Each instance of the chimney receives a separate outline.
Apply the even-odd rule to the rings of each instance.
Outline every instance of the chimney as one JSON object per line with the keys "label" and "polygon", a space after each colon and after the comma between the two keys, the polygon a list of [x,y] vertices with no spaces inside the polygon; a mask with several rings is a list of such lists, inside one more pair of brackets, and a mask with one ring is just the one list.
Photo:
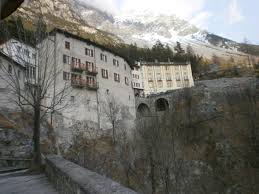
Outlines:
{"label": "chimney", "polygon": [[158,61],[159,60],[155,59],[155,63],[158,63]]}
{"label": "chimney", "polygon": [[171,61],[169,57],[168,59],[168,63],[171,63]]}

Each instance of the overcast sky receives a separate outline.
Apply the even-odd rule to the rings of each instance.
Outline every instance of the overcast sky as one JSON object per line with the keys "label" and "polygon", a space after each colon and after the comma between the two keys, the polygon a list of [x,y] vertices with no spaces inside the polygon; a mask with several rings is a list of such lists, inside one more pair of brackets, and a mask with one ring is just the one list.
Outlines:
{"label": "overcast sky", "polygon": [[119,14],[129,12],[132,10],[148,10],[160,14],[174,14],[183,19],[187,20],[201,28],[208,30],[208,31],[237,41],[242,42],[245,37],[254,43],[259,44],[259,0],[81,0],[101,9],[114,14]]}

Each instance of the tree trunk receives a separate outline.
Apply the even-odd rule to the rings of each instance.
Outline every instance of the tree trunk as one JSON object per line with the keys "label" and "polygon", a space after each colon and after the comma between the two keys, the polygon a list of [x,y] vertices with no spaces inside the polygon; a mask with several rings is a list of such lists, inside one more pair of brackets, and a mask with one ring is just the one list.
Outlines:
{"label": "tree trunk", "polygon": [[37,106],[34,110],[34,122],[33,139],[33,149],[34,153],[33,160],[33,168],[37,168],[41,166],[41,159],[40,142],[40,110]]}
{"label": "tree trunk", "polygon": [[112,136],[113,140],[114,145],[116,143],[115,134],[116,136],[115,131],[115,122],[113,120],[112,125],[112,134],[113,138]]}

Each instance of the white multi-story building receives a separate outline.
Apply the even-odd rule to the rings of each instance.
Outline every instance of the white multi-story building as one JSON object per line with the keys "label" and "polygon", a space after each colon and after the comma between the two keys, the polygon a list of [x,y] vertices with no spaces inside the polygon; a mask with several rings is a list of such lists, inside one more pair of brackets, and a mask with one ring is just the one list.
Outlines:
{"label": "white multi-story building", "polygon": [[25,67],[21,64],[15,61],[7,55],[0,51],[0,98],[1,108],[5,107],[9,109],[15,109],[17,108],[16,104],[17,100],[17,86],[21,92],[24,88],[25,72]]}
{"label": "white multi-story building", "polygon": [[[134,74],[139,75],[138,83],[143,84],[143,88],[144,94],[147,95],[179,89],[187,87],[191,87],[194,86],[194,82],[192,74],[191,64],[189,62],[185,63],[165,62],[161,62],[155,61],[157,62],[144,62],[138,63],[137,68],[134,69]],[[133,87],[137,92],[137,89],[142,89],[142,88],[137,88],[133,83]]]}
{"label": "white multi-story building", "polygon": [[37,54],[36,50],[34,47],[24,43],[18,40],[14,39],[10,39],[4,43],[0,45],[0,52],[2,52],[2,53],[10,58],[18,64],[19,64],[26,68],[26,72],[27,78],[34,79],[36,78],[36,72]]}
{"label": "white multi-story building", "polygon": [[144,97],[144,86],[143,75],[142,75],[140,63],[138,63],[133,66],[132,75],[132,86],[134,90],[134,93],[136,97]]}
{"label": "white multi-story building", "polygon": [[[49,74],[44,76],[48,77],[55,71],[55,78],[53,83],[48,89],[46,98],[44,100],[46,107],[53,103],[53,97],[61,89],[68,85],[70,86],[59,105],[58,110],[51,114],[51,120],[60,143],[70,142],[73,134],[74,124],[83,121],[91,128],[103,130],[111,129],[113,124],[118,128],[130,131],[134,126],[135,116],[135,98],[134,91],[131,84],[132,82],[131,72],[132,68],[124,58],[118,54],[103,46],[81,37],[64,31],[59,29],[54,29],[42,42],[37,45],[35,49],[14,39],[8,41],[0,47],[3,56],[7,57],[9,61],[21,66],[15,67],[15,71],[22,75],[25,84],[28,77],[37,78],[43,65],[47,65]],[[7,65],[8,70],[12,68]],[[5,60],[4,64],[9,64]],[[114,121],[111,121],[111,116]],[[17,67],[21,68],[20,71]]]}
{"label": "white multi-story building", "polygon": [[[115,103],[118,108],[119,115],[116,115],[116,124],[125,129],[129,129],[134,126],[135,114],[135,101],[134,92],[132,87],[131,70],[132,68],[129,64],[123,57],[107,48],[91,41],[59,29],[56,29],[51,32],[49,37],[44,40],[37,48],[49,48],[45,50],[47,56],[53,58],[52,63],[56,70],[62,72],[56,77],[55,86],[56,89],[63,88],[65,84],[71,84],[71,89],[63,102],[69,104],[55,115],[55,126],[58,130],[58,135],[63,139],[70,139],[72,134],[71,127],[78,121],[87,121],[89,127],[98,128],[105,130],[112,128],[112,124],[109,118],[109,108],[111,103]],[[45,55],[40,53],[39,57]],[[49,93],[50,97],[53,94]],[[45,102],[48,103],[48,98]]]}

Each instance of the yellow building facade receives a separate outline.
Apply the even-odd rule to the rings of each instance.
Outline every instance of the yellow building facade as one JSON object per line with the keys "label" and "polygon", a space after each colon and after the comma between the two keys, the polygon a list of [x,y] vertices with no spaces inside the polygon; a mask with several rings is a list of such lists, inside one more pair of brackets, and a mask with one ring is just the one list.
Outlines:
{"label": "yellow building facade", "polygon": [[165,92],[171,90],[179,89],[194,86],[194,82],[192,74],[191,64],[190,63],[186,63],[164,62],[143,62],[140,64],[141,68],[141,73],[144,90],[145,95],[155,94],[156,93]]}

